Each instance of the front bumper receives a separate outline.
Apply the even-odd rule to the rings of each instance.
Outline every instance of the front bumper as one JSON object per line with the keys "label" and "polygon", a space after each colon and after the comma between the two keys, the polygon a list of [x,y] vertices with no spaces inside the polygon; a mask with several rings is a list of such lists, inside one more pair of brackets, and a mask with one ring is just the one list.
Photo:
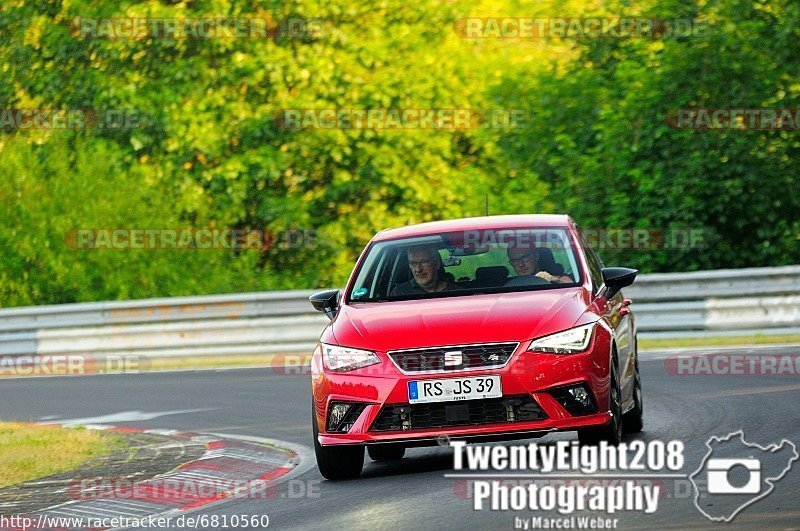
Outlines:
{"label": "front bumper", "polygon": [[[409,446],[435,445],[448,438],[491,440],[537,437],[554,431],[568,431],[605,425],[611,418],[608,405],[609,383],[610,338],[603,327],[598,327],[588,350],[584,353],[568,355],[543,354],[527,352],[530,341],[522,342],[504,367],[464,372],[404,375],[388,359],[385,353],[378,353],[382,364],[345,373],[335,373],[324,370],[318,352],[312,358],[312,384],[314,400],[314,410],[320,430],[318,441],[322,446],[359,444],[403,443]],[[543,414],[533,419],[496,422],[471,422],[466,425],[437,427],[426,429],[378,429],[377,421],[384,406],[408,406],[408,382],[412,380],[438,379],[448,377],[471,377],[483,375],[500,375],[504,397],[531,397]],[[596,406],[596,413],[572,416],[550,392],[554,390],[579,383],[584,384],[591,394]],[[367,405],[347,433],[329,433],[325,431],[327,415],[332,402],[359,402]]]}

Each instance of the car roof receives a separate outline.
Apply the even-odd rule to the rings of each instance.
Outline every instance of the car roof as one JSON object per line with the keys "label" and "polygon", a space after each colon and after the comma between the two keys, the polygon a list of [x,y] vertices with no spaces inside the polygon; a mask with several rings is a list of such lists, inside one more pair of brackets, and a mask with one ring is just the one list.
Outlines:
{"label": "car roof", "polygon": [[566,215],[545,215],[541,214],[527,215],[504,215],[476,217],[430,222],[383,230],[374,237],[372,241],[380,241],[408,237],[422,236],[446,232],[476,230],[521,228],[526,227],[554,227],[567,228],[573,221]]}

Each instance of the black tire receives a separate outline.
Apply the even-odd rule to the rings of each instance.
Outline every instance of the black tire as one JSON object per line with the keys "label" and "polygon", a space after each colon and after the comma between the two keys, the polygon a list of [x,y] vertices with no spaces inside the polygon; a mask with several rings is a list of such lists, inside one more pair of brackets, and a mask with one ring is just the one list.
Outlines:
{"label": "black tire", "polygon": [[386,461],[390,461],[402,459],[405,453],[405,447],[398,444],[387,444],[383,445],[373,445],[367,446],[367,452],[372,460],[377,462]]}
{"label": "black tire", "polygon": [[623,416],[623,427],[626,433],[638,433],[642,431],[644,426],[643,421],[643,401],[641,380],[638,362],[638,352],[635,367],[634,388],[633,392],[635,406],[630,411]]}
{"label": "black tire", "polygon": [[317,464],[320,474],[328,480],[336,480],[357,478],[362,471],[364,460],[364,445],[332,446],[321,446],[318,440],[318,429],[316,415],[312,408],[312,419],[314,446]]}
{"label": "black tire", "polygon": [[612,419],[606,425],[596,428],[581,430],[578,433],[580,443],[586,445],[595,445],[602,441],[606,441],[610,445],[618,445],[622,439],[622,417],[621,398],[620,381],[619,383],[616,355],[611,359],[610,376],[611,385],[610,400],[610,408],[612,415]]}

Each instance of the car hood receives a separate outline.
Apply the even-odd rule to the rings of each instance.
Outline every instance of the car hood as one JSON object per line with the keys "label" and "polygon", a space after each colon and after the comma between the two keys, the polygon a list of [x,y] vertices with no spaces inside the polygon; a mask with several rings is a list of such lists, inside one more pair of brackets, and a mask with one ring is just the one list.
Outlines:
{"label": "car hood", "polygon": [[487,294],[444,298],[349,305],[342,305],[330,329],[339,345],[380,351],[450,345],[527,340],[570,328],[586,310],[589,302],[586,290],[579,287],[539,291]]}

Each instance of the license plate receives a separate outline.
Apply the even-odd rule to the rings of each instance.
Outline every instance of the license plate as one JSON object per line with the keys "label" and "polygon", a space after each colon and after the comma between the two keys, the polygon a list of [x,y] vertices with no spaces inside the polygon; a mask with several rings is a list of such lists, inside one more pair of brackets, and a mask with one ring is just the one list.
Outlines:
{"label": "license plate", "polygon": [[421,380],[408,382],[409,403],[454,401],[501,397],[502,393],[500,376],[488,376],[442,379]]}

